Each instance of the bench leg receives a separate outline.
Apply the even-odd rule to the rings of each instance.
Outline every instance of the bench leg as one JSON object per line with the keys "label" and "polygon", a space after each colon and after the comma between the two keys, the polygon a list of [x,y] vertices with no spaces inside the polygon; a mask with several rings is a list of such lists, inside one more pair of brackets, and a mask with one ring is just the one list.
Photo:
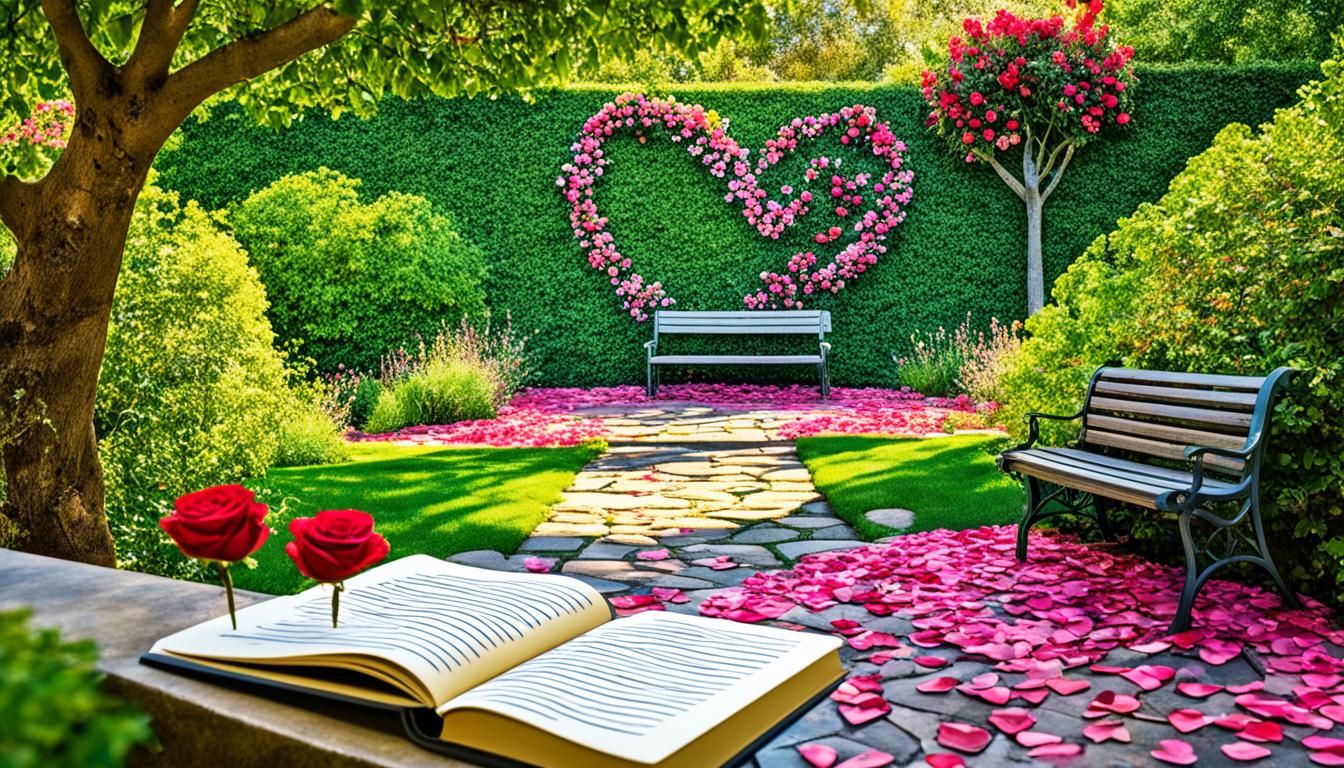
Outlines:
{"label": "bench leg", "polygon": [[1036,477],[1026,476],[1028,495],[1024,516],[1018,527],[1016,547],[1016,556],[1019,562],[1025,562],[1027,558],[1027,547],[1029,530],[1036,518],[1042,499],[1042,492],[1040,482]]}
{"label": "bench leg", "polygon": [[1185,576],[1176,614],[1169,630],[1169,635],[1187,631],[1190,627],[1193,604],[1199,585],[1199,572],[1196,552],[1190,526],[1191,514],[1187,511],[1180,514],[1178,524],[1185,557]]}
{"label": "bench leg", "polygon": [[1280,592],[1284,597],[1286,605],[1294,609],[1302,608],[1301,603],[1296,593],[1289,588],[1277,569],[1266,542],[1257,489],[1251,503],[1251,519],[1259,551],[1263,564]]}
{"label": "bench leg", "polygon": [[828,364],[824,361],[819,365],[820,385],[820,393],[823,400],[829,398],[830,391],[828,371]]}
{"label": "bench leg", "polygon": [[1094,506],[1098,528],[1104,540],[1109,541],[1114,541],[1116,537],[1109,518],[1109,510],[1111,506],[1111,500],[1098,496],[1094,496]]}
{"label": "bench leg", "polygon": [[658,385],[656,367],[651,363],[646,364],[646,394],[649,399],[657,398]]}

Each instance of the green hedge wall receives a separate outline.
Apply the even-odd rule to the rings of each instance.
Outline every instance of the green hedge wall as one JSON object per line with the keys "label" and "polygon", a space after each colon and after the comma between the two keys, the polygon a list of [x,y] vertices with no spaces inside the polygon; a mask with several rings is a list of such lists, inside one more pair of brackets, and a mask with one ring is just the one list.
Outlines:
{"label": "green hedge wall", "polygon": [[[643,381],[642,349],[651,328],[624,315],[606,277],[591,269],[569,229],[569,207],[554,182],[582,123],[618,91],[583,87],[544,95],[533,105],[514,99],[387,101],[377,118],[367,121],[313,115],[281,134],[251,126],[228,108],[184,127],[183,142],[160,159],[161,183],[211,207],[223,207],[287,174],[326,166],[361,179],[366,196],[397,190],[427,197],[450,212],[460,231],[486,252],[488,302],[497,317],[510,312],[517,328],[537,332],[532,344],[540,384],[592,386]],[[888,241],[890,249],[877,266],[843,292],[812,303],[835,314],[833,378],[842,385],[890,385],[897,382],[891,353],[905,348],[912,331],[957,324],[968,312],[982,326],[991,316],[1020,319],[1025,311],[1025,216],[1020,203],[990,169],[952,157],[922,123],[928,111],[915,88],[871,85],[727,85],[678,86],[671,91],[681,101],[698,102],[731,121],[730,133],[745,146],[757,148],[791,117],[830,112],[846,104],[870,103],[908,145],[916,192],[907,219]],[[1045,267],[1051,279],[1139,203],[1158,199],[1189,158],[1205,149],[1217,131],[1231,120],[1257,125],[1294,100],[1295,89],[1316,74],[1315,63],[1230,67],[1141,68],[1135,120],[1126,135],[1082,149],[1045,209]],[[643,146],[627,135],[607,142],[612,164],[597,193],[619,247],[635,259],[647,279],[661,279],[685,309],[740,309],[743,294],[757,287],[759,271],[784,264],[796,241],[766,242],[723,197],[727,187],[679,149],[655,140]],[[798,178],[782,166],[762,183],[775,188]],[[771,369],[764,376],[809,378],[809,370],[788,374]]]}

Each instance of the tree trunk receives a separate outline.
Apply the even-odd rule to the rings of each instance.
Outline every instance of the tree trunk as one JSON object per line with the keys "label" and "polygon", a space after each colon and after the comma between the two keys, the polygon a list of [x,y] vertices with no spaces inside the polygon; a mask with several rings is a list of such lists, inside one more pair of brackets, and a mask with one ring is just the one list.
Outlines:
{"label": "tree trunk", "polygon": [[0,435],[7,499],[0,507],[0,539],[25,551],[114,566],[115,550],[105,515],[103,479],[93,427],[95,394],[113,298],[131,214],[158,145],[133,147],[125,116],[136,114],[124,104],[116,103],[80,109],[69,145],[47,176],[34,186],[15,220],[8,221],[19,245],[11,272],[0,281],[0,400],[12,407],[7,432]]}
{"label": "tree trunk", "polygon": [[1027,215],[1027,302],[1028,316],[1033,315],[1044,307],[1044,288],[1042,246],[1042,219],[1043,201],[1040,189],[1040,181],[1036,165],[1029,147],[1023,152],[1023,186],[1025,190],[1024,199]]}

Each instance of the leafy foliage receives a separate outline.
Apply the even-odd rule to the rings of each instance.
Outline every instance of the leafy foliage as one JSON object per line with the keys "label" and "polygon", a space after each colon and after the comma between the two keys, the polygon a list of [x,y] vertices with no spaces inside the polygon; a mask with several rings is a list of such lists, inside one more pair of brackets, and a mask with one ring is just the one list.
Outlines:
{"label": "leafy foliage", "polygon": [[[224,98],[236,101],[253,117],[273,126],[287,125],[307,107],[371,116],[385,91],[406,98],[423,96],[492,95],[558,85],[570,79],[580,65],[595,68],[640,51],[696,53],[714,47],[723,37],[763,33],[766,16],[758,0],[611,0],[597,4],[550,0],[522,4],[505,0],[434,2],[430,0],[336,0],[325,7],[356,20],[352,31],[329,45],[225,91]],[[7,86],[0,100],[0,126],[7,128],[30,116],[37,102],[67,97],[69,88],[52,32],[38,0],[0,0],[0,80]],[[202,0],[174,55],[173,70],[179,70],[229,42],[254,38],[321,5],[301,0],[244,4]],[[100,0],[78,4],[79,16],[94,48],[114,66],[125,65],[137,48],[147,4],[130,0]],[[1,156],[0,170],[33,175],[41,163]]]}
{"label": "leafy foliage", "polygon": [[234,234],[249,254],[266,287],[271,323],[281,340],[298,340],[303,353],[315,359],[319,371],[335,371],[340,364],[364,371],[375,367],[384,352],[413,343],[417,335],[429,335],[443,322],[456,323],[461,317],[484,313],[482,284],[485,269],[481,252],[455,232],[451,221],[423,197],[391,192],[369,202],[360,201],[358,181],[325,169],[282,178],[233,207],[228,217]]}
{"label": "leafy foliage", "polygon": [[[1281,364],[1301,370],[1299,388],[1278,407],[1267,453],[1270,540],[1296,584],[1313,595],[1344,599],[1344,396],[1339,383],[1344,374],[1344,321],[1339,312],[1344,286],[1344,168],[1322,159],[1344,155],[1344,49],[1323,65],[1323,79],[1300,90],[1301,103],[1279,112],[1259,135],[1239,123],[1224,128],[1208,151],[1192,159],[1159,202],[1142,206],[1110,235],[1099,239],[1056,285],[1055,304],[1027,322],[1031,336],[1011,365],[1005,383],[1010,392],[1008,417],[1030,410],[1070,412],[1080,403],[1090,370],[1112,358],[1133,366],[1260,375]],[[1140,525],[1137,531],[1155,536],[1157,530]]]}
{"label": "leafy foliage", "polygon": [[1112,18],[1117,27],[1124,30],[1126,41],[1142,52],[1146,60],[1167,62],[1198,61],[1230,64],[1252,61],[1322,60],[1329,55],[1332,35],[1344,22],[1344,3],[1339,0],[1122,0],[1114,4]]}
{"label": "leafy foliage", "polygon": [[[649,330],[622,314],[606,277],[592,271],[569,229],[568,205],[554,183],[561,165],[572,158],[568,144],[584,122],[619,91],[580,88],[551,94],[532,105],[508,98],[495,101],[439,100],[385,103],[378,117],[356,128],[315,115],[279,135],[248,127],[242,117],[222,109],[208,122],[187,124],[181,150],[160,157],[163,182],[210,207],[222,207],[285,175],[325,166],[362,177],[361,192],[371,197],[399,189],[431,199],[487,255],[487,301],[495,317],[510,310],[516,328],[535,333],[528,346],[538,385],[606,385],[643,381],[641,349]],[[927,113],[918,90],[910,87],[724,86],[677,87],[675,97],[719,112],[743,146],[758,148],[788,119],[856,103],[872,105],[907,145],[918,186],[909,216],[890,240],[886,259],[852,288],[815,305],[834,312],[832,374],[838,384],[896,384],[892,350],[916,330],[955,325],[970,311],[976,319],[1024,317],[1021,243],[1026,240],[1020,205],[991,170],[951,157],[921,122]],[[1238,68],[1147,68],[1138,101],[1145,129],[1087,148],[1050,201],[1060,214],[1044,223],[1046,278],[1056,276],[1123,212],[1158,198],[1189,157],[1203,150],[1231,115],[1252,122],[1267,120],[1311,75],[1312,67],[1263,65]],[[736,308],[759,283],[759,273],[785,264],[794,251],[785,243],[765,240],[723,198],[723,184],[682,153],[644,145],[629,135],[606,143],[613,163],[603,181],[602,199],[612,231],[645,269],[645,278],[663,280],[686,309]],[[771,366],[764,370],[711,372],[712,377],[788,376],[787,369]],[[761,182],[776,185],[797,181],[788,174]],[[799,369],[797,381],[813,382],[814,371]],[[733,350],[752,349],[753,339],[732,342]]]}
{"label": "leafy foliage", "polygon": [[95,420],[108,486],[109,522],[118,542],[120,561],[140,571],[186,574],[191,567],[160,532],[157,522],[177,495],[208,486],[263,474],[275,456],[277,430],[296,406],[287,384],[284,356],[273,348],[263,287],[241,247],[195,204],[179,205],[177,195],[148,187],[141,196],[131,227],[99,383]]}
{"label": "leafy foliage", "polygon": [[148,716],[99,690],[102,676],[96,671],[97,649],[90,641],[63,643],[57,630],[28,628],[28,611],[0,612],[0,755],[6,768],[118,768],[132,748],[152,741]]}

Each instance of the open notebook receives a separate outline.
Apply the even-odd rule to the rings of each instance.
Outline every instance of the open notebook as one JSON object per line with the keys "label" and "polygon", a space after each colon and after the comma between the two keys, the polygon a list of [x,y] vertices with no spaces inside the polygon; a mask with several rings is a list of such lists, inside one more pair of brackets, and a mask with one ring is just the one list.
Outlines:
{"label": "open notebook", "polygon": [[461,566],[419,554],[392,562],[350,579],[342,596],[339,629],[330,625],[330,592],[321,587],[238,610],[236,631],[226,615],[161,639],[141,660],[147,664],[261,682],[376,706],[401,708],[411,736],[427,746],[487,763],[509,762],[541,766],[712,766],[734,762],[786,720],[825,693],[842,675],[836,638],[663,612],[649,612],[615,620],[601,595],[583,582],[558,575],[512,574]]}

